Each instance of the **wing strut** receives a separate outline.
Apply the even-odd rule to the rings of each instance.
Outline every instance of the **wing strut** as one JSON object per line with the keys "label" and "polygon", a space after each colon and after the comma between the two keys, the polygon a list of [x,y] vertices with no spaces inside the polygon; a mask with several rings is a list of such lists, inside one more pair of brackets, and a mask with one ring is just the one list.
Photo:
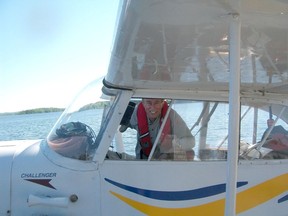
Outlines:
{"label": "wing strut", "polygon": [[227,180],[226,189],[225,212],[225,216],[232,216],[236,215],[236,194],[237,192],[236,187],[238,168],[238,158],[239,136],[240,109],[240,43],[241,23],[240,18],[238,13],[231,13],[230,16],[231,16],[229,29],[230,33],[229,41],[230,45],[229,46],[229,70],[230,74],[229,91],[229,118],[228,141],[228,149],[227,168],[227,172],[226,176]]}

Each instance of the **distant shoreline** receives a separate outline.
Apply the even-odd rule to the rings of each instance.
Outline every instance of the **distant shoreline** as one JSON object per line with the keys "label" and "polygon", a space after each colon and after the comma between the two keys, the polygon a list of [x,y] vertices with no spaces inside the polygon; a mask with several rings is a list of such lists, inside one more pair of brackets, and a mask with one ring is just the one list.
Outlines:
{"label": "distant shoreline", "polygon": [[[26,114],[43,113],[58,112],[62,112],[66,109],[62,108],[58,108],[51,107],[47,108],[38,108],[26,110],[15,112],[10,112],[0,113],[1,116],[6,115],[21,115]],[[83,111],[93,109],[97,109],[102,108],[108,104],[109,103],[105,101],[99,101],[95,103],[91,103],[84,106],[79,109],[79,111]]]}
{"label": "distant shoreline", "polygon": [[26,110],[15,112],[10,112],[0,113],[0,115],[21,115],[28,114],[45,113],[56,112],[60,112],[64,111],[64,108],[55,108],[51,107],[49,108],[38,108]]}

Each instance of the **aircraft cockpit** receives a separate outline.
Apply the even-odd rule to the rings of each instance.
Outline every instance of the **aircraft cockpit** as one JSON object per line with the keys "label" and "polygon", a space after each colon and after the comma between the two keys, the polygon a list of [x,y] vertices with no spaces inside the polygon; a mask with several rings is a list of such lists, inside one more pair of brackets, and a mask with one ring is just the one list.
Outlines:
{"label": "aircraft cockpit", "polygon": [[[228,103],[222,100],[193,100],[172,95],[172,97],[164,99],[169,108],[169,118],[163,115],[163,125],[160,129],[159,134],[154,134],[156,143],[151,150],[151,154],[146,156],[145,160],[199,161],[220,161],[227,160],[228,137],[229,125],[229,107]],[[109,92],[109,88],[103,87],[102,80],[98,80],[90,85],[82,91],[71,105],[64,112],[49,134],[47,140],[47,144],[50,149],[63,156],[69,158],[87,161],[92,161],[103,137],[103,135],[109,121],[114,121],[109,113],[110,107],[120,106],[121,102],[121,91]],[[286,106],[269,103],[250,101],[247,99],[242,101],[241,106],[240,136],[239,147],[239,159],[247,160],[262,159],[280,159],[287,158],[288,152],[287,130]],[[129,102],[125,112],[119,114],[121,120],[117,129],[111,132],[113,135],[109,144],[109,150],[106,150],[105,160],[136,160],[141,159],[138,154],[140,150],[136,143],[138,139],[136,130],[129,126],[131,116],[144,97],[140,97],[136,95],[124,103]],[[186,139],[183,134],[177,136],[171,134],[171,142],[170,146],[167,150],[161,146],[161,135],[165,134],[165,125],[169,124],[172,128],[170,132],[184,131],[180,126],[182,123],[186,125],[185,129],[193,138]],[[269,136],[272,130],[269,131],[265,120],[274,118],[275,120],[272,128],[280,125],[287,132],[274,136]],[[262,139],[265,131],[270,133]]]}

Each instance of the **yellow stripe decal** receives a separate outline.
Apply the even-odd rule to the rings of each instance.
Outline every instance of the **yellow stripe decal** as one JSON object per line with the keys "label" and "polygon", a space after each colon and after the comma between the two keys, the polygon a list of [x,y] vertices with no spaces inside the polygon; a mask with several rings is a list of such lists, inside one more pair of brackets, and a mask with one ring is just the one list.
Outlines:
{"label": "yellow stripe decal", "polygon": [[[284,174],[264,182],[237,194],[237,198],[236,214],[246,211],[259,205],[271,199],[288,190],[288,174]],[[162,215],[168,216],[172,215],[185,216],[189,214],[201,215],[210,216],[220,216],[224,215],[224,211],[225,199],[216,200],[216,201],[200,205],[183,208],[167,208],[149,205],[144,203],[139,202],[123,196],[110,190],[112,194],[124,202],[145,214],[153,216]]]}

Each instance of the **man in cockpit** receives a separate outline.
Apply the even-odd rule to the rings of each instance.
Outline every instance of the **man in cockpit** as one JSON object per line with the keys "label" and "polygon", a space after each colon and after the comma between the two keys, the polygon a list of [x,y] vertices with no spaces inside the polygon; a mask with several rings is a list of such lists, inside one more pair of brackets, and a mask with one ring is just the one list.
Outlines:
{"label": "man in cockpit", "polygon": [[[137,144],[135,150],[137,159],[147,159],[152,149],[155,142],[163,120],[164,119],[169,107],[168,103],[164,99],[150,98],[145,98],[136,106],[129,121],[125,124],[126,125],[122,124],[119,130],[123,132],[129,127],[137,130]],[[157,146],[153,155],[153,158],[158,159],[175,159],[175,148],[181,149],[185,152],[187,160],[192,160],[194,157],[194,153],[193,148],[195,144],[195,140],[185,122],[175,110],[171,109],[169,115],[161,133]]]}
{"label": "man in cockpit", "polygon": [[272,118],[267,120],[267,124],[268,128],[265,131],[262,136],[261,141],[265,140],[263,147],[268,148],[273,150],[264,157],[266,158],[279,159],[283,159],[288,157],[288,131],[286,130],[280,125],[275,126],[275,122]]}
{"label": "man in cockpit", "polygon": [[[267,139],[270,138],[270,139],[274,137],[272,136],[275,136],[275,134],[279,134],[288,135],[288,131],[287,131],[280,125],[275,126],[275,122],[274,119],[268,119],[267,122],[267,128],[263,134],[261,140],[262,141],[265,137],[267,133],[268,133],[270,129],[272,131],[269,134],[267,138]],[[271,127],[273,127],[272,130],[271,129]]]}

